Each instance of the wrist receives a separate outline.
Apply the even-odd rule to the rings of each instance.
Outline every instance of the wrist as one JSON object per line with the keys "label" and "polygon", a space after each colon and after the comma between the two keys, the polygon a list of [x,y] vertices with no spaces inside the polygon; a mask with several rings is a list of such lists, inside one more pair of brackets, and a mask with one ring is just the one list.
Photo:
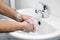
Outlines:
{"label": "wrist", "polygon": [[22,30],[23,29],[23,25],[22,22],[16,22],[17,31],[18,30]]}

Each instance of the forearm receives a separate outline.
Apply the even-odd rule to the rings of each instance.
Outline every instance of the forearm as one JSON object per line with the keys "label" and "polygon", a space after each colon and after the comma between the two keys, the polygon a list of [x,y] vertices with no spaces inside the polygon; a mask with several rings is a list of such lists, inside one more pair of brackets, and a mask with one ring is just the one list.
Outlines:
{"label": "forearm", "polygon": [[22,30],[22,26],[21,23],[17,22],[13,22],[5,21],[0,21],[0,33],[3,32],[10,32],[18,30]]}
{"label": "forearm", "polygon": [[2,1],[0,1],[0,11],[1,13],[0,14],[2,14],[11,18],[16,20],[16,11],[15,10],[11,8]]}

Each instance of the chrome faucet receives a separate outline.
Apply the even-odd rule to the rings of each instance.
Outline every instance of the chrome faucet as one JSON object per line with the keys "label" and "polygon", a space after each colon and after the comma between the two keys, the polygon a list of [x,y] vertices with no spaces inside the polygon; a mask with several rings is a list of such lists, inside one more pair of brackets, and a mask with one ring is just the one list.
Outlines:
{"label": "chrome faucet", "polygon": [[39,2],[43,5],[43,9],[41,10],[35,9],[35,13],[38,13],[36,14],[41,13],[42,14],[42,18],[50,17],[49,16],[49,10],[48,6],[41,2]]}

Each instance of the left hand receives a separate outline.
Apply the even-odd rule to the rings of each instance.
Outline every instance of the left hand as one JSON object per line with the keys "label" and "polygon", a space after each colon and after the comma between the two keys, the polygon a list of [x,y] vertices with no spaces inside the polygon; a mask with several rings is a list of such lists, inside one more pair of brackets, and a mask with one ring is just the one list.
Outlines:
{"label": "left hand", "polygon": [[25,15],[20,15],[22,16],[18,17],[17,21],[23,22],[21,21],[26,21],[32,17]]}

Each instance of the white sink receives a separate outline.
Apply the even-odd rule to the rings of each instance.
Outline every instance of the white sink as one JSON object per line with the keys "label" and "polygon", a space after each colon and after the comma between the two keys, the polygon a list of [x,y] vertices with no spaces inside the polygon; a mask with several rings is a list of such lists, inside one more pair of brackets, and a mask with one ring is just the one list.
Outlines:
{"label": "white sink", "polygon": [[[40,18],[40,20],[36,20],[41,22],[41,25],[37,28],[36,32],[33,32],[33,33],[26,33],[19,30],[19,31],[15,31],[15,32],[8,33],[12,36],[20,39],[48,39],[48,38],[52,38],[60,35],[60,27],[59,27],[60,25],[59,24],[60,24],[60,21],[59,21],[60,19],[52,15],[49,18],[45,18],[45,19],[44,18],[40,18],[39,15],[38,18]],[[32,9],[22,9],[22,10],[18,10],[18,12],[23,13],[24,14],[25,13],[26,16],[26,13],[28,13],[28,16],[30,14],[30,16],[32,16],[32,17],[36,17],[36,15],[33,14],[33,15],[31,15],[31,13],[34,13],[34,11],[32,11]],[[6,20],[14,21],[10,19],[5,17]],[[33,15],[34,15],[34,16]],[[36,18],[37,19],[37,18]],[[58,23],[57,23],[58,22]]]}

